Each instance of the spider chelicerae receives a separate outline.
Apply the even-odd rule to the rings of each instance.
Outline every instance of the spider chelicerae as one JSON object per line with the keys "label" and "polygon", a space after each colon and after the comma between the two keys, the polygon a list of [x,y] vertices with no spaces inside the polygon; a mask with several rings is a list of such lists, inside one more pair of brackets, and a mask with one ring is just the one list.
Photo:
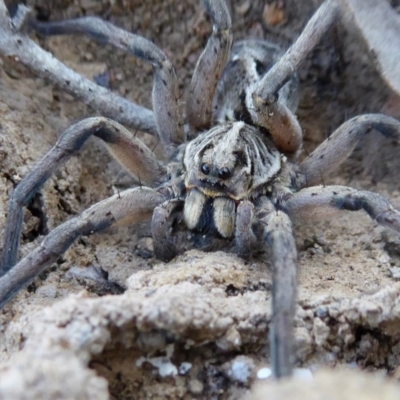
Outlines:
{"label": "spider chelicerae", "polygon": [[[276,377],[289,376],[292,370],[292,343],[296,288],[296,249],[290,220],[298,215],[310,215],[314,209],[327,208],[355,211],[364,210],[379,223],[400,232],[400,213],[383,197],[375,193],[343,186],[318,186],[322,176],[332,171],[349,156],[360,139],[374,128],[389,138],[399,139],[400,123],[395,119],[379,114],[362,115],[351,119],[340,127],[310,155],[300,162],[296,162],[302,146],[302,130],[295,116],[297,103],[295,70],[339,16],[341,10],[334,0],[328,0],[319,8],[295,43],[284,54],[278,46],[266,41],[248,40],[232,44],[231,19],[225,0],[204,0],[205,8],[213,23],[213,31],[197,64],[186,98],[185,120],[182,114],[175,70],[163,51],[150,41],[120,29],[98,18],[90,17],[58,22],[40,23],[27,19],[27,9],[22,7],[10,18],[4,2],[0,0],[0,50],[3,55],[16,57],[33,70],[84,100],[102,113],[138,129],[157,134],[170,161],[166,163],[157,160],[150,149],[117,122],[105,117],[88,118],[73,125],[65,131],[55,145],[16,186],[9,203],[0,274],[0,304],[4,305],[13,295],[65,252],[78,237],[91,234],[116,224],[132,224],[151,218],[155,257],[168,261],[178,254],[173,239],[169,235],[170,219],[179,212],[189,229],[217,235],[234,241],[236,251],[243,257],[249,257],[253,247],[268,244],[271,248],[273,271],[272,305],[273,313],[270,334],[272,365]],[[50,232],[39,247],[17,263],[17,253],[22,223],[22,210],[53,172],[68,160],[91,135],[100,138],[123,167],[141,182],[140,186],[125,191],[98,203]],[[153,105],[154,114],[113,94],[65,68],[22,33],[26,25],[46,35],[80,33],[121,48],[150,63],[154,66]]]}

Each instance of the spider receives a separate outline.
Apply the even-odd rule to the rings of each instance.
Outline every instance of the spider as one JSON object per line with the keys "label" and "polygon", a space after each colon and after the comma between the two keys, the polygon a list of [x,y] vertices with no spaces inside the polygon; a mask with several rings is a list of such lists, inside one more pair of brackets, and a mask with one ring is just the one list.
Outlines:
{"label": "spider", "polygon": [[[271,247],[273,277],[270,340],[273,371],[277,378],[291,375],[292,369],[292,341],[296,294],[296,250],[291,220],[299,215],[311,215],[316,209],[363,210],[379,223],[400,232],[400,213],[380,194],[343,186],[318,186],[322,176],[332,171],[349,156],[361,138],[374,128],[392,140],[400,137],[400,122],[385,115],[369,114],[353,118],[343,124],[309,156],[298,162],[302,144],[302,130],[295,116],[297,103],[295,70],[324,34],[338,19],[340,9],[334,0],[328,0],[318,9],[297,40],[285,53],[276,45],[262,40],[246,40],[232,44],[231,19],[225,0],[203,0],[206,10],[213,24],[213,31],[197,63],[186,99],[186,126],[180,108],[175,70],[163,51],[150,41],[122,30],[103,20],[93,17],[49,23],[30,22],[31,27],[45,35],[81,33],[131,52],[135,56],[150,62],[154,69],[153,100],[154,121],[149,111],[126,101],[64,68],[59,76],[60,63],[46,54],[25,35],[19,32],[26,23],[23,7],[10,19],[4,4],[0,0],[0,18],[8,27],[8,33],[0,39],[0,51],[5,55],[15,55],[36,72],[56,81],[59,85],[92,104],[105,115],[117,115],[118,120],[146,131],[158,134],[169,160],[166,164],[158,161],[150,149],[117,122],[105,117],[88,118],[73,125],[64,132],[55,145],[16,186],[9,203],[0,274],[0,306],[4,305],[18,291],[65,252],[78,237],[92,234],[115,224],[133,224],[150,218],[155,256],[169,262],[177,253],[173,240],[169,235],[169,222],[176,212],[181,213],[188,229],[216,235],[234,241],[236,251],[243,257],[249,257],[254,246],[263,246],[265,242]],[[100,138],[123,167],[140,181],[140,185],[95,204],[81,214],[65,222],[47,235],[40,246],[17,264],[17,253],[22,222],[22,209],[55,170],[67,161],[91,135]]]}

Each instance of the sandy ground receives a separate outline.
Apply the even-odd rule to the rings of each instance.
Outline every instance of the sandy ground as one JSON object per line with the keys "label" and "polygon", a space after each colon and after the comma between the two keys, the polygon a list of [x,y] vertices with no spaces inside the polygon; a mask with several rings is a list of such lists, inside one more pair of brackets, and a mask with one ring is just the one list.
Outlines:
{"label": "sandy ground", "polygon": [[[224,251],[219,243],[209,246],[208,241],[189,234],[182,235],[183,254],[166,265],[153,258],[149,224],[138,227],[115,229],[80,240],[60,259],[17,296],[0,312],[0,398],[49,398],[95,398],[245,398],[258,371],[269,364],[267,342],[271,280],[268,258],[262,251],[247,263]],[[296,223],[295,231],[299,254],[299,302],[296,320],[297,365],[313,369],[344,364],[349,368],[378,371],[397,378],[400,353],[398,328],[400,323],[399,300],[400,288],[393,275],[393,268],[399,266],[400,244],[398,236],[382,228],[362,213],[344,213]],[[385,88],[355,36],[338,26],[310,56],[300,70],[301,100],[298,115],[305,133],[305,154],[313,149],[344,120],[358,113],[387,110],[396,116],[398,103]],[[0,70],[0,232],[4,226],[7,200],[12,189],[31,167],[55,142],[59,134],[74,121],[96,113],[44,80],[31,75],[23,66],[3,59]],[[187,85],[197,59],[211,29],[199,1],[95,1],[60,2],[31,2],[42,17],[63,18],[85,14],[105,16],[116,24],[151,39],[169,55],[178,71],[182,92]],[[110,157],[98,141],[90,139],[83,149],[52,177],[25,213],[21,257],[36,247],[49,230],[98,201],[135,183]],[[37,41],[67,64],[90,79],[107,72],[110,88],[131,100],[149,107],[152,78],[151,67],[122,53],[81,38],[61,37]],[[276,2],[268,6],[262,1],[232,2],[235,38],[251,37],[272,38],[287,46],[296,36],[317,5],[311,0],[298,5],[295,1]],[[335,176],[324,177],[324,184],[343,184],[379,192],[400,209],[400,194],[396,171],[378,177],[382,168],[390,168],[390,160],[383,162],[369,176],[365,172],[364,149],[360,148]],[[101,296],[89,280],[73,278],[71,267],[86,268],[93,266],[107,271],[109,279],[130,290],[119,296]],[[143,134],[142,139],[150,146],[157,145],[153,137]],[[66,376],[76,392],[64,393]],[[24,397],[17,391],[23,388],[33,395]],[[205,246],[218,251],[204,252]]]}

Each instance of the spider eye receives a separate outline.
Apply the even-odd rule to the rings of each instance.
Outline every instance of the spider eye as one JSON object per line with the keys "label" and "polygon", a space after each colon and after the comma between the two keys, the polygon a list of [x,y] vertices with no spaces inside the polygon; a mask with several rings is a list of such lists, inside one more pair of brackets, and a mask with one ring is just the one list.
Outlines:
{"label": "spider eye", "polygon": [[231,171],[228,168],[224,167],[218,171],[218,177],[223,180],[230,178],[232,175]]}
{"label": "spider eye", "polygon": [[210,172],[210,168],[208,164],[204,163],[201,166],[201,170],[203,174],[208,175]]}

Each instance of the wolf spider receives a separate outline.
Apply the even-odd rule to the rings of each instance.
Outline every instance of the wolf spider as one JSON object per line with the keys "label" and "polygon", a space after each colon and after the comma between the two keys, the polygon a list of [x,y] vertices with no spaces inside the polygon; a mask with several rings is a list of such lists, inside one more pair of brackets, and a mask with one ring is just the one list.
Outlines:
{"label": "wolf spider", "polygon": [[[379,114],[362,115],[351,119],[342,125],[310,155],[300,162],[296,161],[302,145],[302,132],[294,114],[297,106],[295,72],[301,62],[338,18],[340,10],[334,0],[328,0],[318,9],[294,44],[284,53],[276,45],[260,40],[241,41],[232,46],[231,19],[225,0],[203,0],[213,25],[213,31],[195,69],[186,101],[186,129],[180,107],[175,70],[163,51],[146,39],[122,30],[105,21],[92,17],[51,23],[28,22],[37,31],[48,35],[57,34],[81,33],[123,49],[151,63],[154,69],[153,102],[154,120],[150,111],[130,103],[72,72],[52,58],[20,31],[25,24],[23,7],[10,19],[4,3],[0,1],[0,21],[7,32],[0,37],[0,50],[3,55],[16,56],[37,73],[43,75],[87,102],[104,114],[142,130],[158,134],[170,161],[166,163],[158,161],[151,151],[120,124],[104,117],[88,118],[73,125],[64,132],[55,145],[16,186],[9,203],[2,258],[0,285],[0,306],[4,305],[18,291],[65,252],[78,237],[91,234],[116,224],[131,224],[151,218],[155,257],[168,261],[178,253],[169,235],[168,222],[176,212],[181,212],[188,228],[234,240],[236,250],[241,256],[248,257],[254,244],[267,243],[271,246],[273,271],[272,306],[273,311],[270,335],[272,366],[276,377],[289,376],[292,370],[292,341],[296,294],[296,249],[290,220],[297,215],[311,215],[313,209],[324,208],[355,211],[364,210],[380,224],[400,232],[400,214],[385,198],[375,193],[343,186],[317,186],[322,176],[332,171],[349,156],[358,142],[374,128],[387,137],[399,139],[400,123],[395,119]],[[17,263],[17,253],[22,222],[22,210],[53,172],[68,160],[92,134],[101,139],[123,167],[141,182],[140,186],[125,191],[98,203],[51,231],[39,247]]]}

